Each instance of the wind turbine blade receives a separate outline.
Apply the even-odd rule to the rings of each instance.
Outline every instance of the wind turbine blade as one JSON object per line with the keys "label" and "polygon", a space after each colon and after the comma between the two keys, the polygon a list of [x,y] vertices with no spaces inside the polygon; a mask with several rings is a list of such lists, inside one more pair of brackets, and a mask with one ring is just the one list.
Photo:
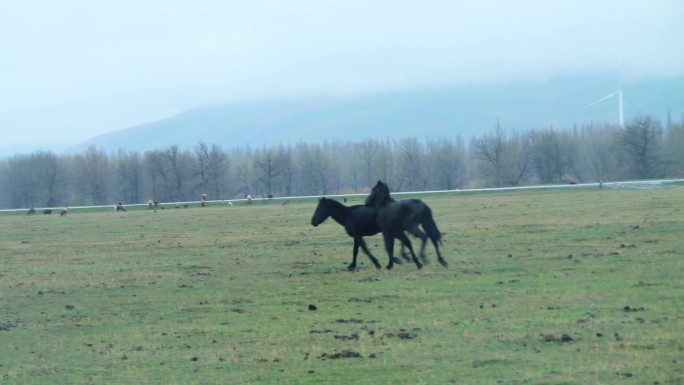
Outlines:
{"label": "wind turbine blade", "polygon": [[618,90],[620,90],[622,89],[623,77],[625,70],[625,55],[623,52],[623,54],[620,71],[619,76]]}
{"label": "wind turbine blade", "polygon": [[618,90],[595,101],[591,103],[580,108],[578,109],[581,110],[588,108],[601,102],[612,97],[620,92],[619,90]]}

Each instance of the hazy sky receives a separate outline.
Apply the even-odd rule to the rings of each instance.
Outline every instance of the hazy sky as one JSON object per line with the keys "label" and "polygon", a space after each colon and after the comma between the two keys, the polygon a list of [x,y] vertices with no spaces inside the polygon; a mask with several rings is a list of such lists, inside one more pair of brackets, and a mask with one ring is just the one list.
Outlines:
{"label": "hazy sky", "polygon": [[539,80],[552,75],[611,70],[629,77],[684,73],[684,0],[577,0],[573,1],[525,0],[454,0],[390,1],[262,0],[241,1],[207,0],[183,1],[2,0],[0,10],[0,149],[48,149],[89,139],[98,134],[157,119],[202,104],[276,97],[362,92],[376,90],[518,80]]}

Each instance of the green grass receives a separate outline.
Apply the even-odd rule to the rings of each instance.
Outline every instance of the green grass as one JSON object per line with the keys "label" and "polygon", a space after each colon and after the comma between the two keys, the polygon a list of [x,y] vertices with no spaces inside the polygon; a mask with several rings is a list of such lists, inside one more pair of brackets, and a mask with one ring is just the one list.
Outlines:
{"label": "green grass", "polygon": [[[334,384],[684,384],[684,244],[684,190],[608,190],[574,189],[496,193],[438,194],[422,197],[431,207],[444,238],[443,253],[451,268],[443,269],[428,246],[429,265],[418,271],[413,264],[397,265],[392,271],[376,270],[364,255],[360,255],[358,272],[347,272],[352,242],[332,220],[314,229],[309,222],[316,200],[296,200],[285,206],[273,202],[163,210],[138,209],[126,213],[71,210],[67,217],[17,214],[0,216],[0,383],[5,384]],[[371,248],[384,265],[387,261],[378,236],[367,239]]]}

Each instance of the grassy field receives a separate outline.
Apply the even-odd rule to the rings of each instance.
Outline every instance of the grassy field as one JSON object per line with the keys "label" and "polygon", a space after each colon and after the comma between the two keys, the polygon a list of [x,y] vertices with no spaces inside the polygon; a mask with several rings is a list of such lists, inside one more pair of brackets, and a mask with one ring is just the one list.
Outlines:
{"label": "grassy field", "polygon": [[[392,271],[376,270],[363,254],[357,272],[345,271],[351,257],[352,241],[332,219],[315,229],[309,222],[317,201],[269,202],[165,210],[135,209],[125,213],[72,211],[65,217],[16,213],[0,215],[0,383],[5,384],[590,384],[684,384],[684,190],[571,189],[489,193],[456,193],[421,196],[431,207],[444,238],[443,253],[451,267],[443,269],[428,246],[429,264],[420,271],[412,264],[397,265]],[[367,242],[383,265],[388,261],[377,235]]]}

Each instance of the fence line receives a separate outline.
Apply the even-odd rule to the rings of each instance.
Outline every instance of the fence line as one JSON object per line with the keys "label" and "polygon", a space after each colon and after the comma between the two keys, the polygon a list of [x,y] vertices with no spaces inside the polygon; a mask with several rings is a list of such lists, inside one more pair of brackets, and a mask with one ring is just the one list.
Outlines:
{"label": "fence line", "polygon": [[[684,183],[684,179],[667,179],[663,180],[629,181],[570,184],[542,185],[489,188],[462,189],[448,190],[441,190],[406,192],[392,192],[392,195],[414,195],[444,193],[462,193],[485,192],[494,192],[524,190],[545,189],[576,188],[621,188],[644,189],[671,188],[684,188],[684,186],[677,186],[676,183]],[[309,196],[278,197],[270,198],[253,198],[250,200],[254,202],[265,201],[278,201],[319,198],[323,195],[313,195]],[[69,210],[87,209],[116,208],[116,204],[110,205],[76,206],[69,206]],[[183,202],[158,202],[158,205],[166,205],[174,207],[178,205],[200,204],[202,201],[187,201]],[[244,202],[248,202],[248,199],[228,199],[226,200],[209,200],[204,202],[223,204]],[[368,194],[343,194],[339,195],[328,195],[331,197],[352,197],[365,196]],[[28,208],[20,209],[0,209],[0,212],[26,212]],[[35,208],[37,214],[46,209],[57,210],[61,209],[61,207],[45,207]],[[126,204],[125,207],[139,207],[148,206],[148,203],[141,203],[137,204]]]}

